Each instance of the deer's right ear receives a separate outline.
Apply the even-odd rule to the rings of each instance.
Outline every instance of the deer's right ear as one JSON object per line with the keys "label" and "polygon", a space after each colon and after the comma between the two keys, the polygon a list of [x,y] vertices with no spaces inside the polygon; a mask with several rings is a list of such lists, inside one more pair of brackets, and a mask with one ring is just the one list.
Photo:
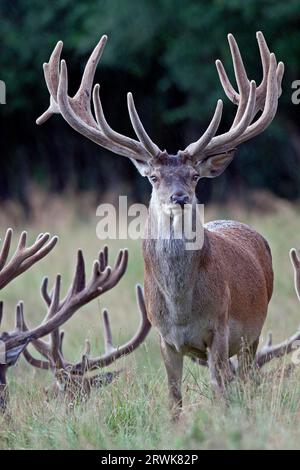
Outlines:
{"label": "deer's right ear", "polygon": [[141,175],[145,177],[146,176],[149,174],[149,167],[148,163],[140,161],[130,158],[131,161],[137,169]]}
{"label": "deer's right ear", "polygon": [[199,173],[201,178],[213,178],[218,176],[222,174],[223,172],[231,162],[233,160],[235,152],[235,148],[227,153],[209,156],[208,158],[199,162],[196,168]]}

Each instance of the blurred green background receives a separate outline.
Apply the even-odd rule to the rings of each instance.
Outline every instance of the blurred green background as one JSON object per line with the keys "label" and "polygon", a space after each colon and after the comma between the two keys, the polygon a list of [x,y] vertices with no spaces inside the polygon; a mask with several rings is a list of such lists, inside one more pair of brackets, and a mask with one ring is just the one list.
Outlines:
{"label": "blurred green background", "polygon": [[262,73],[255,32],[262,29],[270,47],[287,66],[277,118],[267,132],[241,147],[234,162],[221,178],[215,181],[212,188],[210,181],[201,181],[197,192],[204,203],[212,198],[222,200],[232,194],[244,196],[250,188],[264,188],[283,198],[294,200],[300,196],[300,118],[300,106],[291,104],[292,82],[300,78],[300,0],[279,1],[263,0],[209,0],[76,0],[54,0],[50,2],[35,0],[0,0],[0,38],[1,42],[0,79],[5,81],[7,88],[7,104],[0,106],[1,142],[0,199],[18,199],[26,211],[30,212],[30,190],[32,182],[52,192],[96,190],[99,198],[116,187],[138,201],[148,200],[149,186],[125,158],[118,158],[75,133],[58,115],[39,128],[35,124],[35,119],[48,107],[48,95],[42,71],[42,63],[47,61],[58,39],[64,40],[63,57],[67,59],[70,77],[70,94],[77,89],[86,60],[102,34],[108,34],[109,41],[96,74],[96,81],[101,83],[102,96],[106,117],[114,129],[134,137],[126,109],[126,92],[132,91],[145,127],[160,147],[172,152],[184,147],[203,132],[212,115],[216,101],[220,96],[226,103],[221,131],[230,125],[235,108],[224,95],[214,64],[215,59],[222,58],[232,78],[231,58],[226,37],[228,32],[234,33],[242,51],[249,77],[260,81]]}

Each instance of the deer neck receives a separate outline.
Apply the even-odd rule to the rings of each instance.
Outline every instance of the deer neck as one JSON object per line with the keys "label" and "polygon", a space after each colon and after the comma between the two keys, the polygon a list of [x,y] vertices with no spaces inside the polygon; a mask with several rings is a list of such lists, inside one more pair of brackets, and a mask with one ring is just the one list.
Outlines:
{"label": "deer neck", "polygon": [[[192,294],[194,281],[199,280],[199,267],[206,262],[206,258],[208,250],[208,244],[207,235],[202,225],[197,230],[202,230],[204,239],[199,249],[187,249],[187,240],[184,235],[180,238],[176,238],[176,225],[180,222],[174,217],[169,217],[158,203],[154,194],[150,200],[149,210],[149,214],[144,245],[144,252],[145,262],[150,269],[150,271],[156,282],[157,286],[165,296],[173,300],[184,301]],[[170,218],[170,229],[169,238],[165,238],[165,234],[164,230],[167,216]],[[196,198],[192,205],[192,211],[196,211]]]}

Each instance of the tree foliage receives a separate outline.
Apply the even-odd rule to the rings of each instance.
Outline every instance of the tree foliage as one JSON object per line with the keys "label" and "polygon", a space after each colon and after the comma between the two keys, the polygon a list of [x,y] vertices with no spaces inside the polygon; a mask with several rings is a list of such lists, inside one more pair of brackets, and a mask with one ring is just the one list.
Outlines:
{"label": "tree foliage", "polygon": [[286,65],[283,94],[276,120],[264,135],[243,146],[230,169],[218,182],[217,190],[219,194],[234,183],[256,187],[266,187],[283,197],[294,198],[300,195],[300,172],[295,169],[300,162],[299,129],[300,107],[291,104],[291,82],[300,78],[300,0],[279,1],[265,0],[184,0],[62,0],[43,2],[36,0],[0,0],[0,37],[1,41],[0,78],[5,81],[7,88],[7,104],[0,107],[2,136],[2,170],[0,178],[1,197],[18,196],[25,201],[27,184],[32,178],[53,189],[62,190],[70,186],[77,188],[98,188],[99,192],[116,182],[133,181],[132,188],[139,194],[144,192],[144,186],[137,182],[134,171],[124,159],[113,157],[75,134],[59,117],[55,117],[41,128],[34,126],[35,119],[48,104],[48,96],[42,73],[42,62],[47,61],[56,42],[61,38],[65,44],[63,54],[67,59],[71,78],[70,91],[76,89],[87,57],[103,33],[108,34],[109,40],[95,79],[101,83],[103,100],[108,119],[117,130],[132,135],[126,108],[126,91],[133,90],[138,108],[148,131],[159,145],[173,151],[183,147],[202,132],[210,119],[217,99],[221,97],[226,102],[223,127],[229,126],[235,108],[225,97],[218,79],[214,64],[215,58],[222,58],[228,70],[233,71],[226,36],[228,32],[234,33],[241,48],[249,76],[260,81],[261,67],[255,36],[256,30],[262,30],[271,48]]}

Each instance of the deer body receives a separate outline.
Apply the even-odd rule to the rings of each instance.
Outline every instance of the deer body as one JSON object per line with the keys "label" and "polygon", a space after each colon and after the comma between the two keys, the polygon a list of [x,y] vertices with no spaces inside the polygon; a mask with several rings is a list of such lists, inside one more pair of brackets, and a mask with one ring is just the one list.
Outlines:
{"label": "deer body", "polygon": [[211,346],[215,333],[222,324],[228,331],[228,349],[229,357],[238,353],[241,348],[241,337],[248,344],[252,344],[258,339],[266,317],[268,304],[273,291],[273,276],[271,255],[267,243],[262,236],[245,225],[236,222],[218,221],[207,224],[204,228],[205,236],[203,249],[187,252],[183,240],[145,240],[143,247],[145,266],[145,292],[147,311],[152,324],[156,326],[164,340],[178,352],[182,354],[197,356],[203,359],[207,359],[207,349]]}

